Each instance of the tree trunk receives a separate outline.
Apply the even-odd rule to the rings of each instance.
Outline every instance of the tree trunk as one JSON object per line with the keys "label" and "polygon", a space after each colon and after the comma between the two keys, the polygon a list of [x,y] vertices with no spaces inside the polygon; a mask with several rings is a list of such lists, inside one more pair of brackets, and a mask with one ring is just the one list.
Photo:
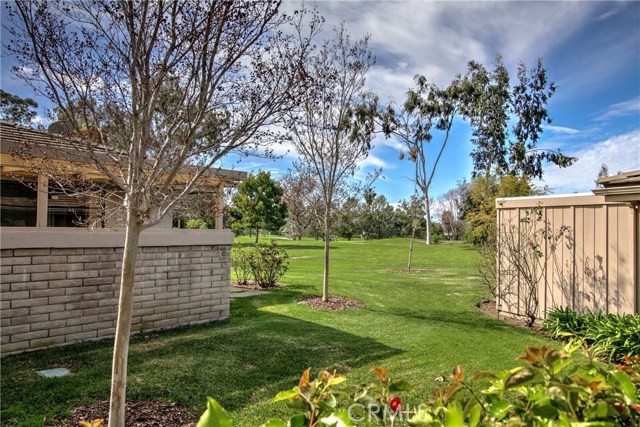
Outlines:
{"label": "tree trunk", "polygon": [[431,231],[430,210],[430,204],[429,199],[428,192],[424,192],[424,201],[426,216],[426,236],[425,241],[426,245],[431,245],[432,241],[431,236]]}
{"label": "tree trunk", "polygon": [[135,278],[136,260],[141,226],[130,210],[127,214],[127,224],[122,265],[118,314],[113,355],[111,391],[110,400],[109,427],[125,427],[125,406],[128,352],[131,327]]}
{"label": "tree trunk", "polygon": [[413,247],[415,235],[416,228],[415,225],[412,229],[412,234],[410,242],[409,254],[408,263],[408,271],[411,271],[412,257]]}
{"label": "tree trunk", "polygon": [[259,229],[260,228],[256,227],[256,234],[255,243],[257,246],[259,239]]}
{"label": "tree trunk", "polygon": [[329,292],[329,256],[330,230],[328,217],[329,213],[325,213],[324,248],[324,254],[323,287],[322,301],[325,302],[328,300]]}

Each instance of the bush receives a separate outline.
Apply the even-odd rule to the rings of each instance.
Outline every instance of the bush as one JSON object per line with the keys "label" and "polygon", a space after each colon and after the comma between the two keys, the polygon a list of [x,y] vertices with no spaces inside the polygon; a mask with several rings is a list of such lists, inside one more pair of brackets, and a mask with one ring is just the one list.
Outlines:
{"label": "bush", "polygon": [[640,356],[640,315],[621,315],[599,313],[580,313],[567,308],[555,308],[548,313],[548,317],[543,323],[543,329],[553,337],[558,338],[576,337],[584,341],[591,349],[594,354],[612,360],[621,360],[626,356]]}
{"label": "bush", "polygon": [[[414,427],[467,426],[473,427],[504,426],[586,426],[640,426],[640,400],[638,396],[640,384],[640,358],[626,358],[623,365],[605,366],[592,360],[586,365],[576,366],[572,354],[579,346],[566,347],[566,351],[552,349],[547,345],[540,347],[528,347],[519,359],[527,365],[500,372],[480,371],[467,378],[462,367],[456,365],[447,385],[442,389],[434,392],[428,403],[412,406],[403,403],[396,394],[410,390],[410,385],[404,381],[391,381],[388,369],[374,368],[378,383],[360,385],[353,394],[337,387],[346,380],[342,376],[324,371],[312,380],[308,369],[303,374],[297,387],[278,394],[274,400],[284,402],[297,413],[288,420],[271,419],[261,427],[382,425],[393,427],[397,423]],[[232,426],[231,418],[214,399],[209,398],[207,410],[198,423],[198,427]]]}
{"label": "bush", "polygon": [[236,276],[238,284],[244,285],[250,283],[251,279],[262,288],[269,288],[274,286],[281,277],[285,274],[288,269],[288,254],[273,241],[269,245],[263,244],[259,244],[247,249],[243,249],[239,246],[235,246],[232,251],[232,266]]}
{"label": "bush", "polygon": [[251,278],[250,261],[249,263],[250,254],[247,250],[242,249],[241,245],[235,244],[232,249],[231,258],[231,262],[232,268],[235,274],[237,284],[241,285],[245,285],[249,284]]}

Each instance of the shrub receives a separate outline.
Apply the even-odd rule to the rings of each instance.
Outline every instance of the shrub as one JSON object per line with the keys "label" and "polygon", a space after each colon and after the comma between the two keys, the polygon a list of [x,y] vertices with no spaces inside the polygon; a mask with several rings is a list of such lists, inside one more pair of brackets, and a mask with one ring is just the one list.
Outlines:
{"label": "shrub", "polygon": [[235,246],[232,251],[232,267],[236,276],[238,284],[249,284],[252,278],[257,285],[263,288],[273,287],[281,277],[285,274],[288,269],[288,254],[273,241],[269,244],[258,244],[250,248],[243,249],[239,246]]}
{"label": "shrub", "polygon": [[600,312],[594,313],[580,313],[567,308],[555,308],[548,313],[548,317],[543,323],[543,329],[553,337],[558,338],[576,337],[584,341],[591,349],[594,354],[613,360],[621,360],[626,356],[640,356],[640,315],[625,315],[605,314]]}
{"label": "shrub", "polygon": [[[409,384],[403,381],[391,381],[388,369],[374,368],[379,383],[361,385],[352,395],[337,386],[346,380],[335,373],[323,371],[311,381],[309,370],[305,371],[297,386],[276,396],[275,401],[283,401],[297,413],[288,420],[272,419],[261,426],[266,427],[380,425],[393,427],[398,422],[414,427],[467,426],[473,427],[504,426],[593,426],[619,426],[628,427],[640,425],[640,407],[638,394],[640,385],[640,358],[625,358],[624,363],[617,366],[605,366],[592,360],[588,364],[577,367],[571,354],[578,346],[565,347],[566,351],[552,349],[547,345],[540,347],[528,347],[519,359],[527,365],[500,372],[480,371],[467,378],[462,367],[456,365],[447,385],[442,389],[434,392],[429,402],[413,407],[406,406],[395,394],[410,390]],[[214,399],[209,398],[207,410],[200,420],[197,427],[232,426],[231,418]]]}
{"label": "shrub", "polygon": [[231,260],[231,265],[236,277],[236,282],[241,285],[245,285],[249,283],[251,278],[251,272],[249,259],[250,257],[249,251],[242,249],[241,245],[235,244],[232,249]]}
{"label": "shrub", "polygon": [[260,287],[265,288],[273,287],[281,277],[285,274],[288,269],[288,254],[273,241],[269,245],[260,244],[253,247],[250,253],[249,260],[249,266],[255,281]]}

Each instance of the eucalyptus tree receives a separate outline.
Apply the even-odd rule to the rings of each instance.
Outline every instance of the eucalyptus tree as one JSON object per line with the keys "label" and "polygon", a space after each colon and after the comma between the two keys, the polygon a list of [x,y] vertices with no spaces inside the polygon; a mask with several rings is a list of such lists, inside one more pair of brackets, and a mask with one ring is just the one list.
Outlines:
{"label": "eucalyptus tree", "polygon": [[0,89],[0,114],[2,119],[10,121],[17,124],[29,126],[36,115],[36,110],[39,104],[30,98],[23,98]]}
{"label": "eucalyptus tree", "polygon": [[[415,79],[416,88],[408,91],[405,102],[400,106],[389,105],[386,109],[380,112],[383,131],[387,137],[395,137],[403,146],[401,158],[406,157],[415,164],[413,180],[416,186],[420,190],[425,213],[426,234],[425,241],[427,245],[431,245],[431,216],[429,191],[438,165],[449,139],[454,120],[464,107],[463,100],[468,87],[467,82],[458,76],[446,88],[440,88],[434,84],[428,82],[426,77],[418,75]],[[436,149],[437,153],[433,159],[429,158],[429,146],[436,144],[433,140],[436,132],[438,137]]]}
{"label": "eucalyptus tree", "polygon": [[[155,224],[200,184],[202,175],[228,153],[240,150],[250,150],[271,136],[265,129],[279,123],[283,113],[291,109],[299,96],[301,75],[319,20],[313,17],[307,26],[301,12],[288,17],[280,12],[278,1],[225,1],[213,2],[200,0],[146,1],[69,0],[63,1],[18,0],[6,5],[8,12],[5,24],[11,36],[7,47],[20,63],[13,71],[41,95],[48,97],[75,129],[71,143],[83,150],[117,190],[113,195],[123,195],[122,204],[126,212],[126,234],[124,246],[117,325],[114,349],[109,426],[124,427],[124,415],[128,349],[131,323],[136,256],[141,231]],[[290,23],[299,33],[289,35]]]}
{"label": "eucalyptus tree", "polygon": [[349,177],[357,170],[358,162],[365,159],[371,146],[374,129],[375,101],[364,93],[365,75],[374,62],[374,58],[368,47],[369,36],[353,41],[344,24],[334,29],[334,37],[324,42],[316,53],[305,62],[305,72],[301,75],[305,88],[300,98],[300,106],[290,115],[288,126],[292,142],[299,156],[301,165],[309,169],[319,186],[322,197],[322,222],[324,237],[324,258],[323,301],[327,300],[329,293],[329,249],[333,210],[338,198],[343,194]]}
{"label": "eucalyptus tree", "polygon": [[[562,167],[570,166],[576,159],[562,154],[560,149],[548,149],[538,147],[544,125],[552,122],[546,106],[556,90],[555,84],[548,81],[547,72],[543,65],[542,59],[538,59],[535,66],[530,69],[523,63],[518,64],[516,84],[511,88],[509,75],[501,56],[497,55],[493,71],[489,71],[482,65],[474,61],[469,62],[466,78],[471,88],[466,99],[466,115],[469,119],[473,131],[472,143],[476,146],[471,154],[474,164],[473,176],[483,175],[487,179],[491,174],[535,177],[542,178],[544,163],[552,163]],[[516,122],[509,131],[510,120]]]}

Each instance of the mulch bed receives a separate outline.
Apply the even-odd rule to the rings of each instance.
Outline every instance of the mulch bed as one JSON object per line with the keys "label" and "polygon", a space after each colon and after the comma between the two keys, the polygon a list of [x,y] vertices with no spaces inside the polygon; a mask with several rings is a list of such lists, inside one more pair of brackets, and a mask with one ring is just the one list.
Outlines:
{"label": "mulch bed", "polygon": [[430,272],[433,270],[423,269],[413,269],[409,270],[405,269],[395,269],[393,270],[387,270],[387,272],[394,273],[425,273]]}
{"label": "mulch bed", "polygon": [[238,288],[252,290],[258,290],[265,291],[278,288],[284,287],[284,285],[282,284],[275,284],[274,286],[267,288],[260,287],[260,286],[252,282],[249,282],[244,284],[240,284],[236,282],[233,282],[232,285],[234,288]]}
{"label": "mulch bed", "polygon": [[330,295],[326,302],[322,301],[322,296],[318,295],[306,295],[298,298],[298,302],[309,306],[315,309],[323,309],[335,311],[340,310],[361,308],[366,306],[361,302],[347,297]]}
{"label": "mulch bed", "polygon": [[512,325],[528,329],[534,330],[540,333],[540,326],[537,322],[531,327],[527,326],[524,318],[515,316],[505,313],[499,313],[497,310],[495,301],[488,300],[484,300],[475,304],[480,310],[493,317],[501,320]]}
{"label": "mulch bed", "polygon": [[[195,427],[198,419],[188,410],[173,403],[162,403],[147,401],[126,403],[125,422],[126,427]],[[46,424],[52,427],[76,427],[80,426],[80,421],[91,421],[97,419],[104,419],[102,426],[108,426],[109,401],[104,401],[99,403],[75,408],[71,411],[71,416],[64,420],[53,420]]]}

